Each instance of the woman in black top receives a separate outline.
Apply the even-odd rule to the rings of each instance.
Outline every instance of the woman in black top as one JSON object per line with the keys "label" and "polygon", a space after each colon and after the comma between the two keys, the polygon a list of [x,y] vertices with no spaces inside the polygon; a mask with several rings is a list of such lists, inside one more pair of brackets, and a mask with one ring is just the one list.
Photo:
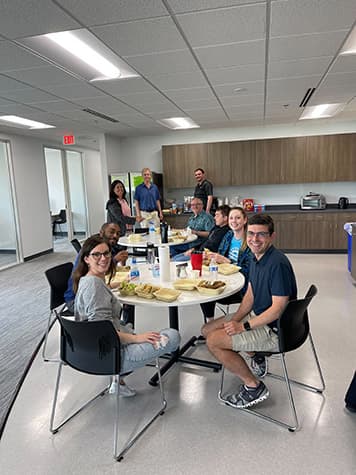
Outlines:
{"label": "woman in black top", "polygon": [[107,214],[107,222],[111,223],[115,223],[119,225],[120,229],[120,236],[126,235],[127,225],[132,225],[139,220],[131,215],[131,211],[126,198],[126,192],[124,184],[121,180],[115,180],[111,183],[110,190],[110,198],[106,204]]}

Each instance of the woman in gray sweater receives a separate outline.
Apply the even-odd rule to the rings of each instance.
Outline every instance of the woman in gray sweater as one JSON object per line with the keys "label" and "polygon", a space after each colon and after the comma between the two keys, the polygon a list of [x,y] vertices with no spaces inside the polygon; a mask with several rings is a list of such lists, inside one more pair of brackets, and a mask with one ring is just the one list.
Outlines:
{"label": "woman in gray sweater", "polygon": [[136,335],[130,327],[125,325],[120,320],[121,306],[118,300],[105,283],[106,274],[111,279],[115,273],[115,265],[111,257],[110,246],[105,239],[97,235],[87,239],[82,248],[78,265],[73,275],[73,286],[76,296],[74,305],[76,318],[80,320],[111,320],[117,332],[121,343],[121,374],[127,373],[152,361],[156,357],[176,350],[180,341],[180,336],[177,330],[169,328],[158,331],[150,331]]}

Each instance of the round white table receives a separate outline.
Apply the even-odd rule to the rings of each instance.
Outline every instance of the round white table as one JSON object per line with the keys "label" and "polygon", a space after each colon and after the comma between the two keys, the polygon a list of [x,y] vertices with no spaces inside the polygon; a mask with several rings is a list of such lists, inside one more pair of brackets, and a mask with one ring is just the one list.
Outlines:
{"label": "round white table", "polygon": [[[134,312],[135,306],[142,306],[147,308],[164,307],[168,308],[169,312],[169,326],[179,331],[179,308],[184,306],[198,304],[218,300],[222,298],[227,297],[237,292],[243,288],[245,281],[244,275],[239,272],[228,276],[219,274],[218,279],[226,282],[226,286],[222,294],[210,296],[199,293],[197,290],[189,291],[182,290],[181,293],[175,301],[171,302],[166,302],[155,299],[147,299],[136,296],[122,296],[118,293],[116,294],[121,303],[130,305]],[[215,362],[184,356],[184,353],[195,344],[197,337],[193,335],[186,343],[170,356],[169,360],[161,369],[162,376],[173,364],[179,361],[191,364],[207,367],[217,371],[221,369],[221,364]],[[180,263],[171,262],[171,280],[161,282],[159,277],[153,278],[147,264],[139,264],[140,276],[140,282],[152,284],[167,288],[174,288],[173,283],[176,279],[176,266]],[[149,382],[153,386],[157,385],[159,375],[155,374]],[[203,271],[201,279],[208,279],[208,273]],[[134,323],[134,314],[131,317]]]}
{"label": "round white table", "polygon": [[[118,244],[122,246],[138,248],[146,248],[148,243],[153,243],[155,247],[161,246],[162,244],[160,235],[156,234],[152,236],[147,234],[135,234],[135,236],[141,236],[141,240],[136,242],[130,240],[129,236],[124,236],[119,239]],[[174,246],[187,244],[195,241],[199,237],[194,234],[190,234],[185,241],[177,241],[179,242],[173,240],[163,244],[163,245]]]}

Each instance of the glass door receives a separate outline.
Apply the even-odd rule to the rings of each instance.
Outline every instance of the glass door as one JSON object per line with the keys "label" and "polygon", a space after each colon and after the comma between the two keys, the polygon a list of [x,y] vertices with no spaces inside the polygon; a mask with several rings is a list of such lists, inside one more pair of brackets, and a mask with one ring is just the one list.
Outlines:
{"label": "glass door", "polygon": [[79,152],[56,149],[46,147],[44,150],[46,166],[48,188],[52,225],[52,231],[55,244],[58,239],[71,240],[75,237],[78,239],[84,239],[87,235],[87,212],[83,174],[82,157]]}
{"label": "glass door", "polygon": [[9,142],[0,141],[0,269],[6,268],[19,262],[19,251],[17,231],[11,182],[10,151]]}

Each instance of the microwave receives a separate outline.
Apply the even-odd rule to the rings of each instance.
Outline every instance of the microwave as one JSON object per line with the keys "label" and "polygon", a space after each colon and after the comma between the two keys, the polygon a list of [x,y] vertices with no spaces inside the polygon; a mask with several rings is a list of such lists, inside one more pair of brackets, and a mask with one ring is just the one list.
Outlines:
{"label": "microwave", "polygon": [[312,209],[318,210],[325,209],[326,207],[326,200],[324,195],[311,192],[310,193],[306,195],[301,197],[300,204],[300,208],[304,210],[314,210]]}

